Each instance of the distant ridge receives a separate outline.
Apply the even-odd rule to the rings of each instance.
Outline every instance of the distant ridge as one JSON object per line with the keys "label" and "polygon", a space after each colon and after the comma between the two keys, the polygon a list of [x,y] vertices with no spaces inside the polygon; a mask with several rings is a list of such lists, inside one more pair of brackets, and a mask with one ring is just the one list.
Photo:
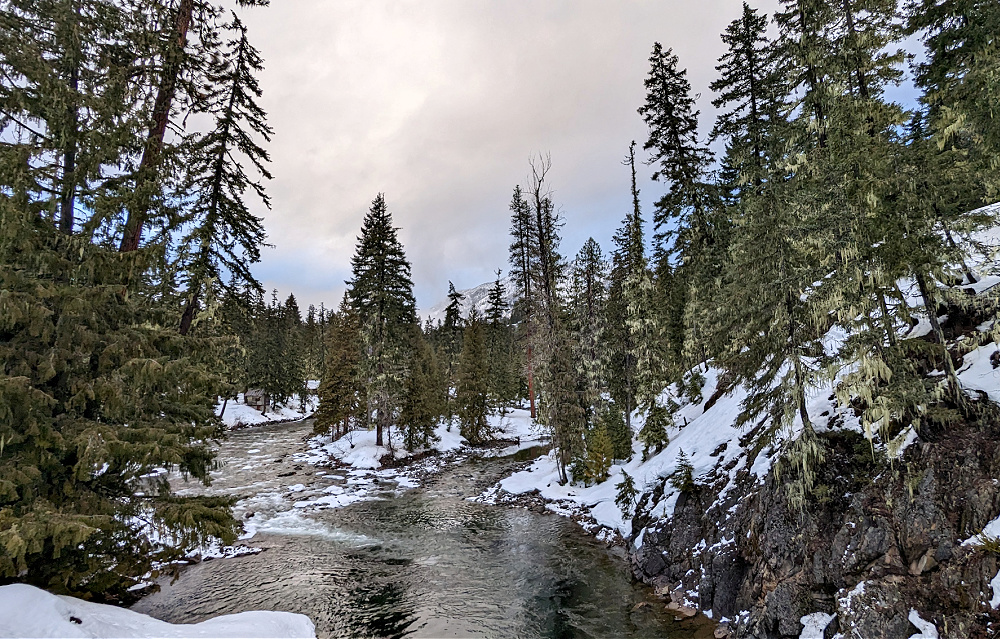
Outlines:
{"label": "distant ridge", "polygon": [[[461,314],[463,318],[467,318],[471,310],[474,306],[480,315],[484,315],[488,305],[488,295],[495,282],[491,281],[472,288],[458,291],[466,297],[462,302]],[[419,314],[424,318],[430,318],[432,322],[444,321],[448,300],[445,296],[445,299],[431,307],[427,312]],[[510,277],[505,277],[500,280],[504,287],[507,306],[506,316],[509,316],[511,307],[516,297],[515,288]]]}

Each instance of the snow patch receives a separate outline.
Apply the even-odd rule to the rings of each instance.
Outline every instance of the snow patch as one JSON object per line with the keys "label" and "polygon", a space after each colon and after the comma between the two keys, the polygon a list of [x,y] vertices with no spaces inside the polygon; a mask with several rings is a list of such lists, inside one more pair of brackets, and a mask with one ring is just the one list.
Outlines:
{"label": "snow patch", "polygon": [[312,638],[316,637],[314,624],[307,616],[293,613],[256,611],[220,616],[196,624],[171,624],[134,611],[113,606],[88,602],[72,597],[54,595],[33,586],[22,584],[0,585],[0,637],[44,637],[89,638],[96,637],[137,638],[153,637],[272,638]]}
{"label": "snow patch", "polygon": [[933,623],[927,621],[921,618],[919,614],[915,609],[911,609],[908,616],[908,620],[918,629],[918,633],[911,635],[909,639],[939,639],[939,635],[937,630]]}
{"label": "snow patch", "polygon": [[825,639],[825,630],[830,623],[836,616],[821,612],[817,612],[801,617],[800,622],[804,627],[800,634],[800,639]]}

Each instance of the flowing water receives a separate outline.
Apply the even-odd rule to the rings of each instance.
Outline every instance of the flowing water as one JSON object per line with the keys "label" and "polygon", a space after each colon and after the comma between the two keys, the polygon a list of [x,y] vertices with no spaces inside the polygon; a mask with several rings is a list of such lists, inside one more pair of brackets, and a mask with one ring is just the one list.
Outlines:
{"label": "flowing water", "polygon": [[[294,454],[302,452],[312,425],[307,421],[237,431],[220,448],[222,467],[208,490],[175,481],[179,491],[241,495],[236,512],[258,530],[248,544],[265,550],[256,555],[202,562],[184,570],[176,583],[162,582],[162,590],[141,600],[132,608],[171,622],[196,622],[215,615],[258,609],[285,610],[310,615],[320,637],[711,637],[711,628],[700,622],[676,623],[647,587],[632,582],[624,562],[566,518],[510,507],[483,504],[469,500],[494,483],[517,462],[511,458],[469,459],[422,479],[418,488],[404,490],[413,482],[385,473],[351,474],[304,464]],[[350,488],[360,488],[367,500],[326,510],[301,507],[309,495],[352,494]]]}

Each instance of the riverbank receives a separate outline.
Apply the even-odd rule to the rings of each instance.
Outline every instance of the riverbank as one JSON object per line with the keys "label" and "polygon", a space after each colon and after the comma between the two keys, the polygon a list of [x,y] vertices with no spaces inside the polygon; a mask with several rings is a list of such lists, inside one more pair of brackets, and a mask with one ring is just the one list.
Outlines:
{"label": "riverbank", "polygon": [[[678,639],[711,637],[712,629],[698,624],[677,624],[651,589],[633,581],[622,558],[563,518],[516,508],[493,507],[472,499],[500,480],[533,462],[499,454],[516,447],[435,454],[396,468],[365,469],[304,464],[298,454],[310,454],[311,423],[298,422],[235,431],[220,449],[221,467],[211,488],[177,483],[177,489],[241,496],[235,511],[256,530],[245,542],[264,551],[234,560],[205,562],[185,568],[176,583],[161,582],[162,590],[137,602],[133,609],[176,624],[249,609],[282,610],[310,615],[320,637],[569,636],[668,637]],[[346,491],[365,489],[367,498],[335,507],[318,503],[296,507],[296,502],[317,502],[334,485]],[[457,454],[427,474],[418,476],[417,466]],[[402,476],[416,480],[416,488],[400,485]]]}

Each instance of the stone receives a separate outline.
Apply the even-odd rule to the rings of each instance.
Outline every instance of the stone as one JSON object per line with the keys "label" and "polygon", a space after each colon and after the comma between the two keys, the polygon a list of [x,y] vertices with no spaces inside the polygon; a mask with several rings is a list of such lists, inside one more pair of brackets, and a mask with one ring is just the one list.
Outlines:
{"label": "stone", "polygon": [[665,605],[666,610],[681,618],[688,618],[696,616],[698,611],[692,607],[673,601]]}
{"label": "stone", "polygon": [[728,622],[723,622],[718,625],[715,629],[713,635],[714,639],[726,639],[730,636],[731,632],[730,626]]}

